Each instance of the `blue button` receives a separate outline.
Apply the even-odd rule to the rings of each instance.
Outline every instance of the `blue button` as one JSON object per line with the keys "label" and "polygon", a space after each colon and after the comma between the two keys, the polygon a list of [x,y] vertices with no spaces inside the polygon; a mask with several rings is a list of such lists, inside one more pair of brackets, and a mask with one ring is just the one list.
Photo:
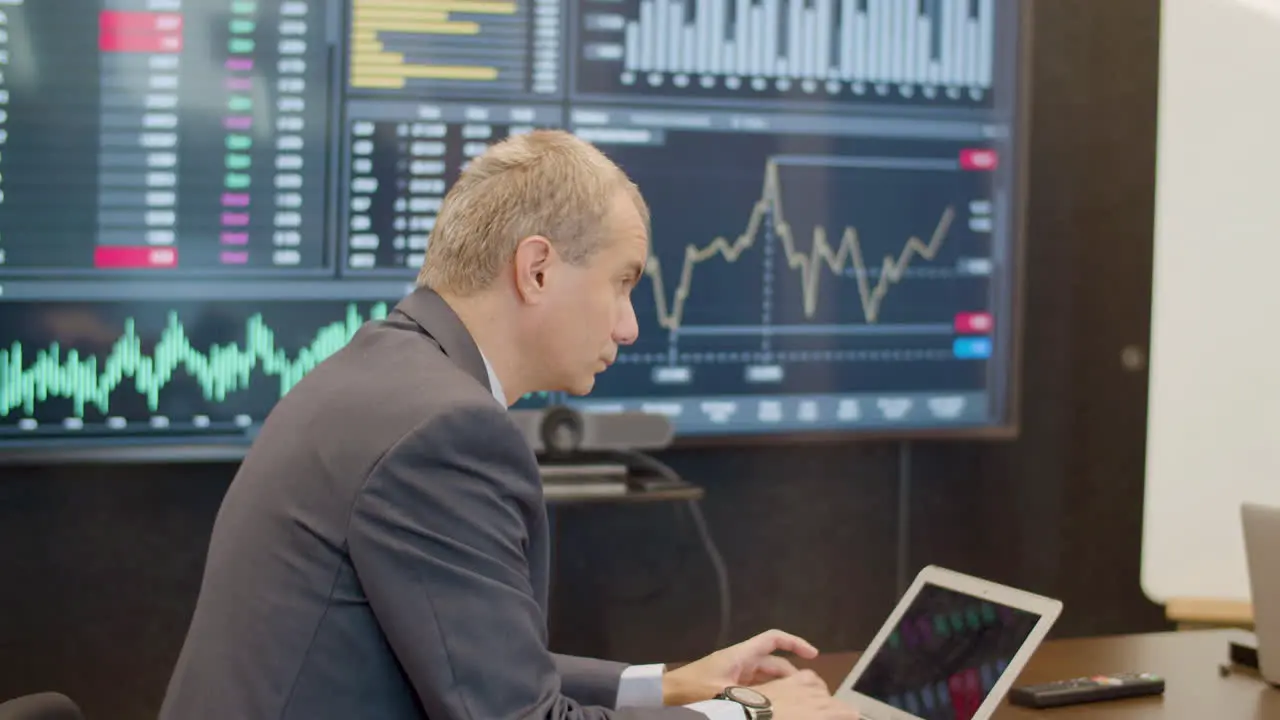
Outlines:
{"label": "blue button", "polygon": [[985,359],[990,357],[992,353],[992,343],[989,337],[961,337],[954,340],[953,349],[954,354],[957,358],[968,359]]}

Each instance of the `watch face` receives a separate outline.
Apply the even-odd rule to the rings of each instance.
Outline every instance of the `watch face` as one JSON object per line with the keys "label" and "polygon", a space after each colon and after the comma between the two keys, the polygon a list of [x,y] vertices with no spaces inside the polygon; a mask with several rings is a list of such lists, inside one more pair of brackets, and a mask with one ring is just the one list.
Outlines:
{"label": "watch face", "polygon": [[726,690],[725,695],[730,699],[743,705],[754,708],[764,709],[770,707],[770,701],[762,694],[748,688],[740,687],[734,687]]}

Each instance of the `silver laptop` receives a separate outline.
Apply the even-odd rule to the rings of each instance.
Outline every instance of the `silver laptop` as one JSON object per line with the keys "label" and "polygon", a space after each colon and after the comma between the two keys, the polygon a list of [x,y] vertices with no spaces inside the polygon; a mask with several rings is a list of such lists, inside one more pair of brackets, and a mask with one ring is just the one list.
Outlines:
{"label": "silver laptop", "polygon": [[923,568],[837,691],[835,696],[856,706],[864,720],[987,720],[1004,699],[1010,687],[1061,613],[1062,602],[934,566]]}
{"label": "silver laptop", "polygon": [[1243,503],[1241,512],[1255,629],[1258,645],[1259,671],[1263,678],[1273,685],[1280,685],[1280,506],[1270,506],[1254,503]]}

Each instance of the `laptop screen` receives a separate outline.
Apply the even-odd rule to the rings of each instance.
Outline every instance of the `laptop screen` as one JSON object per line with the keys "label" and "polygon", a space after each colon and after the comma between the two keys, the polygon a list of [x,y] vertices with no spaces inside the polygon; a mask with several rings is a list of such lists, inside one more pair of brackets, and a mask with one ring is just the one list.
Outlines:
{"label": "laptop screen", "polygon": [[903,615],[898,624],[852,687],[857,692],[927,720],[967,720],[972,717],[1041,618],[1036,614],[994,603],[932,584],[925,584]]}

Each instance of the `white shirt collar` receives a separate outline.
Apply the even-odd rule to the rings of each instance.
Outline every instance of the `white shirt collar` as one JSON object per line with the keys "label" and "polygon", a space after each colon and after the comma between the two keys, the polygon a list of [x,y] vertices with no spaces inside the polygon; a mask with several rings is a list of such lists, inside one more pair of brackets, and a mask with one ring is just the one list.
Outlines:
{"label": "white shirt collar", "polygon": [[480,353],[488,376],[489,385],[495,398],[504,408],[508,406],[503,389],[495,371],[495,370],[481,349]]}

